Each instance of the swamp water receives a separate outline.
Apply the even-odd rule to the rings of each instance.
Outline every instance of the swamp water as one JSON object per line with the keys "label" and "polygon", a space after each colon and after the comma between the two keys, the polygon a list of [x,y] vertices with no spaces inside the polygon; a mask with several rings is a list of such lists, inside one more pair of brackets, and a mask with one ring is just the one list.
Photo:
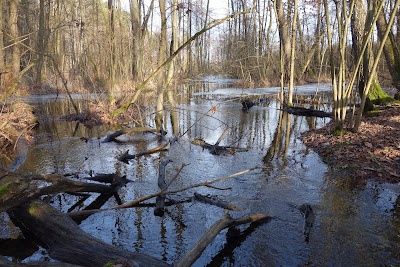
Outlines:
{"label": "swamp water", "polygon": [[[116,130],[106,126],[89,128],[77,123],[60,120],[59,116],[72,111],[67,101],[48,97],[27,99],[41,110],[51,114],[52,120],[40,125],[37,131],[37,141],[29,147],[26,161],[17,171],[22,172],[76,174],[80,177],[88,177],[90,173],[118,173],[133,181],[118,191],[119,198],[124,203],[158,191],[157,182],[159,160],[166,157],[174,161],[167,168],[167,180],[172,178],[182,163],[188,164],[170,187],[176,189],[204,181],[217,179],[254,167],[258,169],[213,185],[220,188],[232,188],[222,191],[206,187],[191,189],[169,197],[176,200],[192,197],[194,192],[213,196],[245,209],[242,211],[231,211],[230,215],[234,218],[260,213],[274,217],[265,224],[239,227],[242,232],[241,236],[227,237],[227,230],[222,231],[205,250],[193,266],[289,266],[314,265],[318,266],[335,265],[400,265],[400,257],[400,186],[396,185],[359,182],[341,173],[335,173],[313,152],[305,147],[300,138],[301,133],[313,127],[321,127],[328,122],[327,118],[309,118],[292,115],[280,111],[274,96],[280,88],[248,89],[233,88],[232,80],[211,77],[205,80],[189,81],[180,87],[176,93],[178,126],[179,133],[187,132],[183,138],[168,151],[137,158],[127,164],[117,161],[118,157],[128,150],[131,155],[162,145],[157,136],[150,133],[135,134],[131,136],[122,136],[119,143],[101,143],[103,137]],[[142,207],[102,212],[92,215],[81,222],[80,228],[107,243],[129,250],[148,254],[173,264],[195,243],[210,226],[222,217],[224,211],[220,208],[195,201],[168,206],[164,217],[154,216],[152,207]],[[0,214],[0,253],[8,257],[14,245],[13,259],[32,261],[49,259],[45,251],[25,244],[25,249],[12,240],[20,236],[19,230],[10,223],[6,214]],[[228,126],[231,130],[220,144],[249,149],[248,151],[216,156],[189,142],[199,137],[213,145]],[[64,212],[81,210],[98,198],[98,193],[84,200],[79,196],[60,194],[49,199],[51,204]],[[299,210],[294,207],[308,202],[314,210],[315,219],[308,241],[303,234],[304,220]],[[256,99],[269,97],[270,103],[252,107],[247,113],[243,111],[239,98],[244,96]],[[314,94],[316,85],[297,86],[297,95]],[[170,115],[168,111],[165,117],[168,137],[172,137]],[[117,198],[112,197],[101,207],[106,208],[118,205]],[[150,109],[146,121],[148,126],[154,127]],[[216,113],[202,117],[213,105],[217,108]],[[326,85],[319,88],[320,94],[328,93],[331,89]],[[330,110],[322,105],[320,109]]]}

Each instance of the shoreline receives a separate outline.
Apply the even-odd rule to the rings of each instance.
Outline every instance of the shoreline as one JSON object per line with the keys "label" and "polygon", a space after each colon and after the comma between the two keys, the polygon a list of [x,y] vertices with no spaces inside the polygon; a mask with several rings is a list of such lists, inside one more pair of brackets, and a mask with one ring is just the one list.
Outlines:
{"label": "shoreline", "polygon": [[362,122],[357,133],[347,131],[337,137],[331,134],[333,130],[333,121],[324,127],[307,131],[302,134],[302,140],[305,145],[313,150],[328,164],[342,170],[346,171],[352,176],[356,178],[372,180],[380,182],[385,182],[396,183],[400,182],[400,104],[392,104],[385,107],[376,107],[378,111],[362,117]]}

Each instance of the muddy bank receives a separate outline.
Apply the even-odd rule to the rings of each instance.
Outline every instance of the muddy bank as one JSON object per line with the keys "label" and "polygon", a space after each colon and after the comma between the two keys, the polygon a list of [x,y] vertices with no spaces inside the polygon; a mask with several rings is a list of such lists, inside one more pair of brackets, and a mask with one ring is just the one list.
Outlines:
{"label": "muddy bank", "polygon": [[306,145],[314,150],[328,163],[336,167],[350,172],[352,176],[359,178],[372,179],[380,181],[396,182],[400,182],[400,104],[393,105],[385,107],[379,107],[377,111],[363,117],[358,134],[348,131],[338,137],[331,134],[333,130],[333,122],[322,128],[305,132],[302,136],[302,140]]}

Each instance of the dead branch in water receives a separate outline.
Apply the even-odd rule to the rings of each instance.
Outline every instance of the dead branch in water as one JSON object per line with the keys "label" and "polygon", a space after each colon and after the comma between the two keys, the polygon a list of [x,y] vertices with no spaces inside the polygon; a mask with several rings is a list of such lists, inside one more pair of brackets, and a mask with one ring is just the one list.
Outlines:
{"label": "dead branch in water", "polygon": [[213,224],[199,240],[194,244],[190,250],[186,252],[183,256],[175,265],[175,267],[182,267],[191,266],[200,256],[204,250],[214,239],[223,229],[230,227],[248,223],[255,222],[267,219],[271,217],[261,214],[252,215],[238,219],[233,219],[226,210],[223,216],[220,220]]}
{"label": "dead branch in water", "polygon": [[10,172],[7,172],[0,181],[0,187],[4,193],[0,194],[0,212],[5,211],[9,209],[38,198],[43,195],[55,194],[65,192],[90,192],[105,193],[114,192],[117,188],[116,184],[111,186],[94,183],[85,183],[71,180],[60,174],[22,174]]}
{"label": "dead branch in water", "polygon": [[[69,216],[74,217],[74,216],[87,215],[94,214],[99,212],[112,210],[132,207],[139,203],[161,195],[164,194],[164,195],[173,194],[184,191],[194,188],[204,186],[208,186],[213,184],[219,182],[247,173],[256,169],[258,169],[258,167],[254,167],[231,175],[208,182],[208,181],[188,186],[180,189],[168,191],[161,190],[159,192],[148,195],[127,203],[113,207],[105,209],[99,209],[84,211],[80,211],[76,212],[68,213]],[[183,166],[179,169],[178,173],[180,173],[184,166]],[[167,187],[165,188],[168,188],[168,184]]]}

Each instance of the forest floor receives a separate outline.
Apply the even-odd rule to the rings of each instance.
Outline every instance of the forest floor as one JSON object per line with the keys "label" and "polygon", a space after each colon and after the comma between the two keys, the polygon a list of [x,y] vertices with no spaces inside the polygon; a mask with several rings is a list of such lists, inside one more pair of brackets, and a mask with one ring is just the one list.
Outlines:
{"label": "forest floor", "polygon": [[353,176],[357,178],[370,179],[395,183],[400,181],[400,104],[391,104],[384,107],[376,107],[377,110],[363,117],[362,122],[357,133],[347,131],[341,135],[336,136],[332,135],[334,126],[333,121],[323,128],[311,130],[303,133],[302,137],[303,141],[306,145],[314,150],[329,164],[349,172]]}

